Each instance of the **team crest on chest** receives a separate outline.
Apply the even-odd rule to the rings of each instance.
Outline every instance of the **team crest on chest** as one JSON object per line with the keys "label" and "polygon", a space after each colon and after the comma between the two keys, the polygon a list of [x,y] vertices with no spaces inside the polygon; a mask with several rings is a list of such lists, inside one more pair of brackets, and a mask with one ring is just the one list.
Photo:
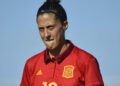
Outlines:
{"label": "team crest on chest", "polygon": [[74,74],[74,66],[72,65],[66,65],[68,66],[64,66],[64,70],[62,76],[62,77],[67,78],[73,78]]}

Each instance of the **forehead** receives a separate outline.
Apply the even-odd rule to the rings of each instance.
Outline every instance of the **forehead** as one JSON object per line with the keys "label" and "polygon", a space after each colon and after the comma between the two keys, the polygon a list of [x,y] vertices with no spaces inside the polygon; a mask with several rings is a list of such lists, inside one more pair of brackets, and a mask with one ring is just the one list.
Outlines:
{"label": "forehead", "polygon": [[37,19],[37,23],[40,24],[49,23],[47,22],[51,23],[55,22],[57,20],[55,14],[51,13],[46,13],[39,15]]}

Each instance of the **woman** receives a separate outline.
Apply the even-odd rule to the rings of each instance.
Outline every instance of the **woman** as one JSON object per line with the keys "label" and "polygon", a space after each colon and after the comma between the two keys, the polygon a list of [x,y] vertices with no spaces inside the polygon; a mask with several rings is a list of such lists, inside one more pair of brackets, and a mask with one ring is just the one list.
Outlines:
{"label": "woman", "polygon": [[96,59],[92,55],[81,49],[75,46],[70,40],[66,40],[65,37],[65,31],[66,31],[68,27],[67,16],[65,11],[63,7],[59,4],[61,2],[58,0],[47,0],[39,9],[37,15],[37,22],[40,34],[41,37],[43,41],[47,48],[42,52],[38,54],[33,56],[29,59],[27,61],[25,65],[22,80],[20,86],[104,86],[98,63]]}

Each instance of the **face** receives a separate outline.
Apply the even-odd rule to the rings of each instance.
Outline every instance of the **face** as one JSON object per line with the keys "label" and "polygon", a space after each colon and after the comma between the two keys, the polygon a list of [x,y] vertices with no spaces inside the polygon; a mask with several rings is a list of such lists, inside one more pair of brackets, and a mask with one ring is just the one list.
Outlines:
{"label": "face", "polygon": [[45,13],[43,14],[38,16],[37,21],[38,26],[40,34],[41,37],[43,41],[48,49],[53,50],[57,48],[63,43],[65,42],[65,35],[64,37],[65,29],[66,31],[68,24],[67,26],[67,22],[64,22],[64,24],[61,24],[60,20],[55,17],[55,14],[51,13]]}

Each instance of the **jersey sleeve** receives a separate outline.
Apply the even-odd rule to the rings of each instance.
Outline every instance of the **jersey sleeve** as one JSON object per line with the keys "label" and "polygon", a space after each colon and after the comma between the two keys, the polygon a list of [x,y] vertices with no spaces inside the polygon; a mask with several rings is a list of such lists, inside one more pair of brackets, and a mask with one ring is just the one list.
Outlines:
{"label": "jersey sleeve", "polygon": [[97,62],[96,58],[92,57],[88,59],[88,62],[86,66],[85,77],[85,86],[104,86],[104,85],[100,71],[98,62]]}
{"label": "jersey sleeve", "polygon": [[30,73],[27,63],[26,63],[24,67],[22,79],[20,85],[21,86],[30,86]]}

